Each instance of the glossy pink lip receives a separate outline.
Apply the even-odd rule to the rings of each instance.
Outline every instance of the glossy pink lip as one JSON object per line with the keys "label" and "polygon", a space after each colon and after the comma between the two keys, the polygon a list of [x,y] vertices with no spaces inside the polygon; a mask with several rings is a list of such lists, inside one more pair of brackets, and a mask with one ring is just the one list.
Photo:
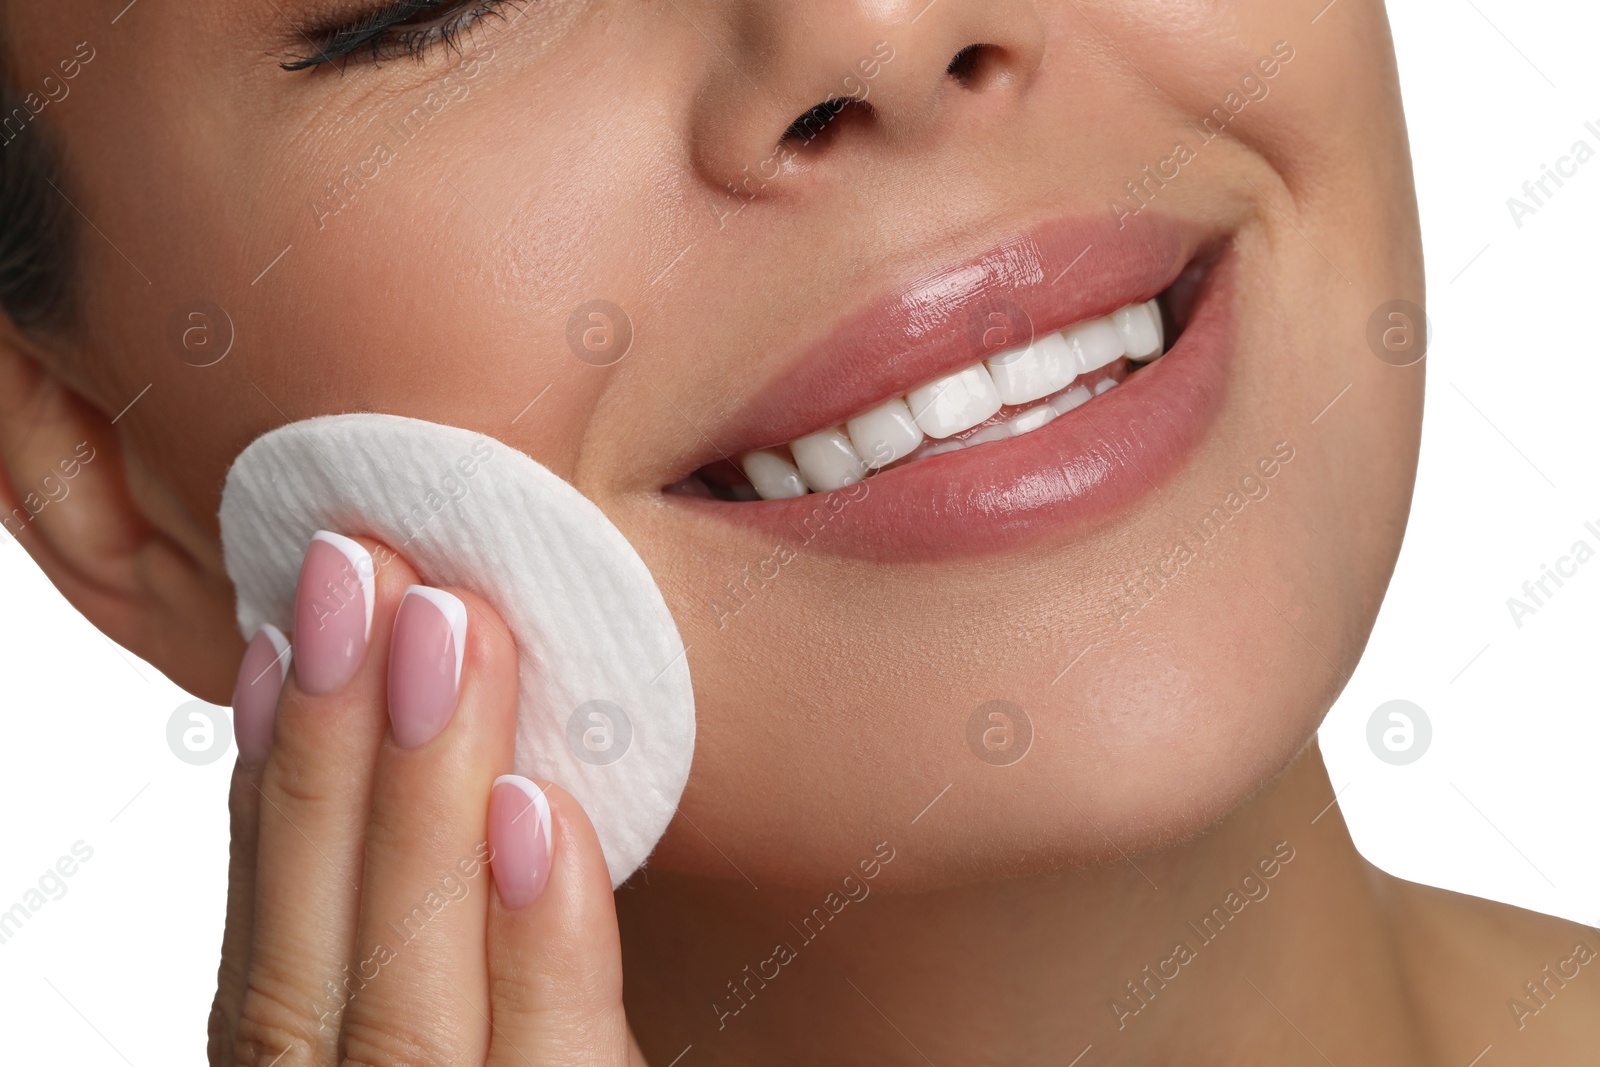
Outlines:
{"label": "glossy pink lip", "polygon": [[[705,519],[757,528],[794,546],[877,560],[934,560],[1004,551],[1095,522],[1140,498],[1173,474],[1204,438],[1222,404],[1233,339],[1233,255],[1224,251],[1211,268],[1194,302],[1181,337],[1167,354],[1106,394],[1028,434],[891,468],[847,489],[787,500],[734,502],[671,495],[673,503],[702,512]],[[924,278],[845,323],[712,436],[732,454],[785,442],[842,420],[995,352],[985,345],[985,325],[1007,321],[1041,334],[1151,298],[1163,291],[1221,235],[1146,215],[1120,230],[1113,221],[1072,220],[1049,224],[968,262]],[[695,466],[714,460],[715,454],[696,458]]]}

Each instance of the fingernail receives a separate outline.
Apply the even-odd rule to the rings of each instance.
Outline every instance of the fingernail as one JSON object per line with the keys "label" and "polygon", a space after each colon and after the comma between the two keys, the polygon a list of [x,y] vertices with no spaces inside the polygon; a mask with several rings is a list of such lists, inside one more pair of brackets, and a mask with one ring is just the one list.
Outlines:
{"label": "fingernail", "polygon": [[348,537],[320,530],[313,536],[303,562],[297,587],[293,642],[295,674],[299,688],[309,694],[326,694],[339,690],[354,676],[364,657],[372,623],[375,567],[369,554],[361,545]]}
{"label": "fingernail", "polygon": [[464,604],[451,593],[414,584],[407,589],[398,608],[391,639],[389,663],[389,705],[394,739],[403,748],[417,748],[437,735],[448,722],[457,704],[468,617]]}
{"label": "fingernail", "polygon": [[545,888],[551,868],[551,818],[548,802],[541,789],[529,779],[516,775],[501,775],[493,783],[489,805],[488,833],[493,877],[501,901],[507,908],[518,908],[535,900]]}
{"label": "fingernail", "polygon": [[234,728],[239,761],[248,768],[264,763],[271,745],[277,701],[289,668],[290,650],[288,642],[280,630],[268,623],[257,630],[244,655],[232,700]]}

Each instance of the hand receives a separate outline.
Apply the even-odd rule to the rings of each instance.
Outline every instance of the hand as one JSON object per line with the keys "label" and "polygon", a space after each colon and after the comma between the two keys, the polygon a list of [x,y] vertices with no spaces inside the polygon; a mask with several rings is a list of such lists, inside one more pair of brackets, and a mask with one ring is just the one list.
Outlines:
{"label": "hand", "polygon": [[234,701],[240,757],[230,792],[232,839],[226,925],[208,1046],[210,1064],[294,1066],[336,1064],[644,1065],[624,1017],[619,939],[608,873],[593,827],[575,800],[555,785],[502,776],[510,773],[517,702],[517,658],[510,632],[486,602],[460,589],[407,593],[419,578],[405,561],[378,543],[318,534],[301,569],[292,655],[279,656],[271,633],[258,636],[246,655]]}

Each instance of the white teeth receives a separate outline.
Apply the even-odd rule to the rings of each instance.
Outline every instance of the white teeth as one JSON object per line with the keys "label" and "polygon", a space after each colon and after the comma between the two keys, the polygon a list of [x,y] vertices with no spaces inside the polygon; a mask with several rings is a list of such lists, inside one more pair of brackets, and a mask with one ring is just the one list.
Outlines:
{"label": "white teeth", "polygon": [[963,441],[948,441],[927,448],[923,453],[924,458],[961,450],[967,446]]}
{"label": "white teeth", "polygon": [[1005,424],[1009,429],[1011,436],[1018,436],[1042,427],[1058,416],[1050,405],[1046,404],[1030,410],[1016,417]]}
{"label": "white teeth", "polygon": [[1111,318],[1122,339],[1125,355],[1133,361],[1144,362],[1162,354],[1164,342],[1161,314],[1156,301],[1152,300],[1143,304],[1127,307],[1114,312]]}
{"label": "white teeth", "polygon": [[1102,368],[1124,355],[1122,336],[1110,318],[1103,318],[1075,326],[1063,331],[1063,335],[1071,346],[1076,356],[1078,373],[1085,373]]}
{"label": "white teeth", "polygon": [[906,398],[915,421],[928,436],[937,439],[946,438],[978,425],[997,413],[1003,405],[989,372],[981,363],[912,391]]}
{"label": "white teeth", "polygon": [[846,427],[853,447],[871,469],[883,467],[911,453],[924,441],[924,432],[917,424],[904,400],[895,398],[882,406],[850,420]]}
{"label": "white teeth", "polygon": [[[778,450],[760,449],[744,454],[738,461],[758,496],[771,500],[839,489],[863,480],[869,473],[910,456],[921,459],[1031,432],[1115,387],[1119,380],[1108,375],[1093,383],[1072,384],[1124,357],[1139,364],[1161,357],[1165,341],[1160,305],[1154,300],[1118,309],[1113,314],[1037,338],[1027,347],[1009,350],[894,398],[837,426],[796,440],[789,445],[793,463]],[[1019,407],[1037,401],[1042,403],[957,441],[954,436],[982,425],[1007,406]]]}
{"label": "white teeth", "polygon": [[1089,389],[1081,385],[1077,385],[1051,400],[1050,407],[1060,416],[1089,401],[1092,397]]}
{"label": "white teeth", "polygon": [[963,439],[963,445],[968,446],[1007,439],[1013,435],[1008,421],[982,428],[968,438]]}
{"label": "white teeth", "polygon": [[801,475],[813,491],[821,492],[834,490],[859,482],[865,477],[866,469],[862,459],[843,432],[835,427],[792,441],[790,448]]}
{"label": "white teeth", "polygon": [[780,455],[770,450],[762,449],[749,452],[741,457],[741,467],[757,492],[762,499],[781,499],[806,495],[809,490],[796,467]]}
{"label": "white teeth", "polygon": [[1077,364],[1072,348],[1060,332],[1053,332],[1034,341],[1029,347],[1006,352],[989,359],[986,364],[1002,402],[1006,404],[1021,404],[1042,398],[1064,387],[1077,375]]}

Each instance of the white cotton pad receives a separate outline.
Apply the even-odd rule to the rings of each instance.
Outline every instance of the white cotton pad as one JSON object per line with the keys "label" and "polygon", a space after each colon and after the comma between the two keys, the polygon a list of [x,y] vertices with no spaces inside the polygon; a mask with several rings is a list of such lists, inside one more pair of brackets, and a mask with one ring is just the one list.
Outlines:
{"label": "white cotton pad", "polygon": [[615,887],[642,865],[668,825],[688,778],[695,736],[693,696],[684,646],[661,592],[634,548],[594,504],[553,472],[503,442],[466,430],[398,416],[365,413],[321,417],[284,426],[257,439],[240,454],[228,473],[219,514],[226,568],[237,590],[237,619],[247,638],[264,622],[290,631],[299,566],[314,531],[374,537],[409,562],[428,585],[466,588],[492,603],[514,635],[519,651],[520,698],[514,762],[517,773],[554,782],[576,797],[595,826]]}

